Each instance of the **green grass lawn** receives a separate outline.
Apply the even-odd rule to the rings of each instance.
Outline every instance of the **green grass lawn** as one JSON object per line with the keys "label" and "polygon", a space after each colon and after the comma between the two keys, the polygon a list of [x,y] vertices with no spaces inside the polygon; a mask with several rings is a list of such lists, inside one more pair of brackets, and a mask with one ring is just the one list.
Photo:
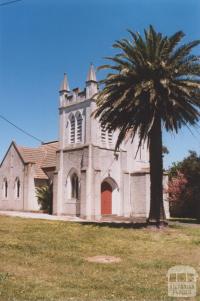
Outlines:
{"label": "green grass lawn", "polygon": [[[94,224],[81,224],[68,222],[36,220],[6,217],[0,216],[0,300],[27,300],[59,301],[70,300],[138,300],[174,300],[167,297],[167,285],[166,274],[168,269],[176,264],[190,265],[194,267],[200,276],[200,226],[172,226],[165,230],[136,229],[119,227],[105,226]],[[122,261],[118,263],[104,264],[87,262],[84,258],[97,255],[108,255],[120,257]],[[198,280],[198,293],[195,300],[200,300],[200,283]]]}

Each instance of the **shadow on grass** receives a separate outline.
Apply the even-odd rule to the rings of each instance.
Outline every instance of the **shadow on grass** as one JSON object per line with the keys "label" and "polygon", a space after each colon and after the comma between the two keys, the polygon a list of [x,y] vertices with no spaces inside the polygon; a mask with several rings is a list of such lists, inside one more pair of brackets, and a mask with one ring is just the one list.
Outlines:
{"label": "shadow on grass", "polygon": [[173,222],[175,222],[187,224],[200,224],[200,219],[188,218],[172,218],[168,221]]}
{"label": "shadow on grass", "polygon": [[146,222],[130,223],[132,222],[127,223],[119,222],[80,222],[78,223],[84,226],[85,225],[89,226],[88,225],[96,227],[102,227],[117,228],[121,228],[130,229],[128,228],[135,229],[140,229],[148,227]]}

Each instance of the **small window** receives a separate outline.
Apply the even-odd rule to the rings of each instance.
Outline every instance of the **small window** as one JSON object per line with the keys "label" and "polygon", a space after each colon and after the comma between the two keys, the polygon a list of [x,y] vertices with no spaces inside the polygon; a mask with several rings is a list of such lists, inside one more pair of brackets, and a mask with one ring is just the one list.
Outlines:
{"label": "small window", "polygon": [[4,179],[3,185],[4,197],[7,198],[8,196],[8,183],[7,179]]}
{"label": "small window", "polygon": [[71,184],[72,188],[71,193],[71,197],[77,199],[79,198],[79,189],[78,176],[75,174],[73,174],[71,178]]}
{"label": "small window", "polygon": [[19,198],[20,196],[20,181],[18,177],[15,181],[15,192],[16,198]]}

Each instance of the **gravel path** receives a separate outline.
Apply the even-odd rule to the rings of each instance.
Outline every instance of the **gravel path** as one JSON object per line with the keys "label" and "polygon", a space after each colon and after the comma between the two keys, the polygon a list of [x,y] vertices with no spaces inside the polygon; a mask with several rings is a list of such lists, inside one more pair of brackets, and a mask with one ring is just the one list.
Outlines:
{"label": "gravel path", "polygon": [[52,215],[44,213],[27,212],[11,211],[0,211],[0,215],[3,215],[15,217],[28,218],[39,219],[52,220],[69,221],[80,222],[84,222],[85,220],[78,217],[70,216],[62,216]]}

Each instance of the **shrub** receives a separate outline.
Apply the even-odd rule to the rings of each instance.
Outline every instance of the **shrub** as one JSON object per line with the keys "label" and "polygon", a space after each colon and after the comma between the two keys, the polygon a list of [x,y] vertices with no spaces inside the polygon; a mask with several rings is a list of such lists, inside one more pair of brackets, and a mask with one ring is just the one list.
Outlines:
{"label": "shrub", "polygon": [[50,186],[48,185],[43,185],[45,186],[37,187],[36,190],[36,194],[38,201],[39,206],[40,204],[40,209],[43,210],[48,211],[48,213],[51,213],[52,195],[52,191]]}

